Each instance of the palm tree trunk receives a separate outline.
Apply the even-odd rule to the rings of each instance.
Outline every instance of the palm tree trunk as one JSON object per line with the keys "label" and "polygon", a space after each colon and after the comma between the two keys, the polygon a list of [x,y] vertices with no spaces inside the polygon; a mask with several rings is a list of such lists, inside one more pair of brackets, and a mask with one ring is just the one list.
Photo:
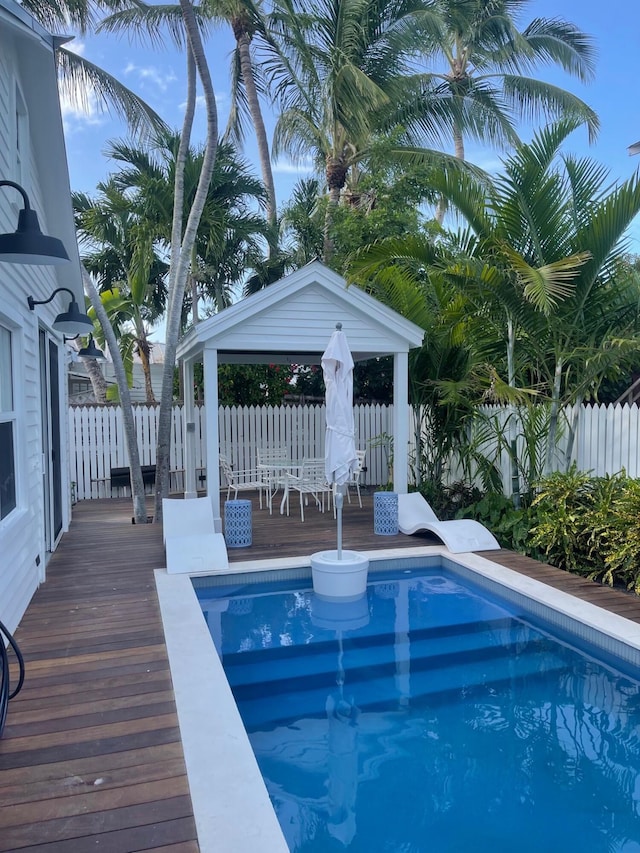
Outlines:
{"label": "palm tree trunk", "polygon": [[571,419],[569,425],[567,446],[565,452],[565,463],[564,461],[565,470],[568,471],[571,465],[571,458],[579,421],[582,410],[582,406],[584,398],[580,397],[574,404]]}
{"label": "palm tree trunk", "polygon": [[101,367],[99,363],[96,359],[93,358],[84,360],[86,370],[90,380],[96,402],[101,405],[107,403],[107,384]]}
{"label": "palm tree trunk", "polygon": [[267,193],[266,210],[266,217],[269,224],[274,225],[276,221],[277,209],[275,187],[271,165],[269,145],[254,78],[253,68],[250,49],[250,36],[244,31],[237,40],[237,44],[241,70],[247,99],[247,103],[256,135],[262,178]]}
{"label": "palm tree trunk", "polygon": [[150,348],[146,338],[137,340],[137,347],[139,356],[144,377],[146,402],[150,404],[156,403],[156,400],[152,385],[151,379],[149,355]]}
{"label": "palm tree trunk", "polygon": [[[521,489],[519,473],[518,458],[516,410],[511,406],[511,410],[509,417],[509,445],[510,449],[509,458],[512,498],[515,510],[521,507]],[[508,381],[509,387],[515,387],[515,366],[514,362],[515,344],[515,331],[513,319],[509,316],[507,320],[508,337],[507,356]]]}
{"label": "palm tree trunk", "polygon": [[82,266],[82,271],[84,288],[92,304],[102,328],[113,362],[115,375],[119,390],[125,433],[125,437],[129,459],[134,519],[137,524],[145,524],[147,520],[146,500],[138,447],[136,430],[128,384],[122,359],[116,337],[103,304],[90,276],[86,269]]}
{"label": "palm tree trunk", "polygon": [[550,415],[548,441],[546,451],[544,472],[547,477],[551,473],[553,454],[557,439],[558,424],[560,404],[560,398],[561,382],[563,366],[563,360],[561,356],[557,361],[554,373],[554,379]]}
{"label": "palm tree trunk", "polygon": [[189,281],[191,291],[192,309],[192,320],[194,325],[197,325],[199,321],[199,305],[198,282],[195,274],[197,257],[195,243],[192,249],[191,270]]}
{"label": "palm tree trunk", "polygon": [[[465,157],[465,151],[462,133],[458,127],[454,127],[453,134],[455,153],[456,158],[464,161]],[[441,196],[438,201],[435,213],[435,218],[439,225],[442,225],[448,206],[446,199]]]}
{"label": "palm tree trunk", "polygon": [[195,65],[202,84],[206,107],[207,121],[207,137],[201,172],[185,230],[181,237],[182,216],[184,193],[184,172],[187,152],[190,140],[195,104],[195,75],[189,74],[188,101],[178,155],[176,159],[176,171],[168,304],[165,360],[158,426],[156,473],[156,521],[162,521],[162,499],[168,495],[171,428],[171,411],[173,399],[173,377],[185,289],[190,267],[191,251],[195,243],[198,228],[205,204],[217,153],[218,125],[215,95],[193,7],[190,0],[179,0],[187,36],[188,50],[191,55],[190,70]]}

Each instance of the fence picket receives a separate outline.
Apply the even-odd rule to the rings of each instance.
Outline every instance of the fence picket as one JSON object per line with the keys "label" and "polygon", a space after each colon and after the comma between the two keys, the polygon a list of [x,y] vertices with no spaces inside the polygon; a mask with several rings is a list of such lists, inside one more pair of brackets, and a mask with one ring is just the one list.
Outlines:
{"label": "fence picket", "polygon": [[[303,405],[296,407],[220,407],[218,412],[221,452],[226,452],[237,469],[255,468],[258,447],[286,446],[295,458],[324,455],[325,410],[323,405]],[[121,408],[117,407],[82,406],[69,408],[70,480],[76,483],[76,495],[79,500],[111,496],[109,474],[112,467],[124,467],[129,465]],[[630,477],[640,477],[640,409],[635,406],[581,406],[577,423],[573,455],[579,470],[589,471],[598,476],[617,473],[624,468]],[[376,404],[354,406],[356,446],[367,450],[365,485],[385,485],[388,479],[388,450],[380,439],[392,431],[392,407]],[[141,464],[155,464],[158,406],[133,406]],[[185,467],[182,407],[175,406],[172,413],[172,441],[170,455],[173,487],[181,491],[185,483],[181,473]],[[197,406],[194,413],[196,429],[196,468],[206,468],[205,424],[206,411],[204,406]],[[410,466],[415,455],[415,436],[414,413],[410,413]],[[497,416],[503,424],[508,414],[495,405],[484,412]],[[501,460],[505,492],[510,491],[506,458]],[[561,466],[567,439],[565,435],[557,456],[556,465]],[[452,470],[450,476],[453,481],[460,473]],[[566,416],[571,417],[571,409],[567,409]]]}

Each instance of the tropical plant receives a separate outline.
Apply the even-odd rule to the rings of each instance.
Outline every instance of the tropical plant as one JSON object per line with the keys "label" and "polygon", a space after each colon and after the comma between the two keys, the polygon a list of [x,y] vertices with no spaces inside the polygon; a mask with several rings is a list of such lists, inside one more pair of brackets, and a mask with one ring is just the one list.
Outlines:
{"label": "tropical plant", "polygon": [[[555,64],[584,82],[593,77],[594,49],[591,39],[574,25],[556,17],[552,19],[537,17],[521,30],[519,23],[526,1],[520,0],[431,0],[425,4],[424,55],[430,71],[430,95],[451,100],[453,120],[450,126],[456,157],[465,159],[464,134],[500,146],[517,144],[516,120],[576,116],[585,121],[592,139],[600,126],[594,111],[573,94],[558,87],[525,75],[544,65]],[[443,73],[435,69],[441,61],[447,66]]]}
{"label": "tropical plant", "polygon": [[[263,65],[272,96],[281,110],[274,133],[273,154],[286,153],[295,160],[310,157],[318,171],[324,175],[328,191],[328,203],[325,210],[323,260],[329,262],[333,250],[331,228],[333,215],[350,172],[370,156],[378,137],[396,129],[412,112],[416,112],[422,140],[435,141],[441,138],[439,120],[447,109],[441,101],[431,101],[427,112],[422,101],[422,80],[411,72],[412,56],[419,47],[415,16],[422,4],[413,0],[390,3],[385,0],[316,0],[311,4],[297,0],[278,0],[273,4],[269,32],[277,48]],[[441,165],[451,160],[439,152],[400,145],[406,157],[418,157]]]}
{"label": "tropical plant", "polygon": [[[259,182],[251,174],[230,143],[220,143],[192,255],[188,289],[181,321],[181,330],[185,325],[187,312],[190,306],[194,324],[199,319],[199,299],[205,298],[205,311],[218,311],[229,305],[251,259],[258,254],[268,228],[263,218],[253,209],[264,200],[264,192]],[[169,246],[177,158],[180,142],[178,134],[169,131],[155,136],[153,148],[140,148],[123,141],[109,143],[106,155],[120,166],[111,178],[115,187],[127,198],[132,208],[164,247]],[[184,218],[188,216],[198,183],[204,152],[190,147],[186,152],[184,166]]]}
{"label": "tropical plant", "polygon": [[[62,40],[56,45],[55,55],[59,72],[59,85],[61,93],[67,96],[70,102],[86,107],[89,97],[93,96],[98,106],[113,112],[126,121],[132,133],[147,133],[164,128],[164,123],[157,113],[138,96],[113,76],[81,55],[66,47]],[[76,29],[83,35],[94,27],[101,4],[90,0],[25,0],[21,4],[43,27],[55,34],[67,36],[70,29]]]}
{"label": "tropical plant", "polygon": [[503,174],[495,180],[486,204],[486,188],[467,175],[442,176],[443,193],[469,223],[477,238],[468,259],[450,268],[450,272],[468,298],[474,299],[478,315],[495,323],[502,316],[502,338],[506,344],[503,392],[516,394],[518,386],[550,402],[549,438],[546,453],[546,468],[549,472],[559,427],[560,407],[580,402],[594,392],[604,377],[637,354],[637,288],[614,277],[615,266],[626,250],[624,233],[640,209],[640,181],[637,175],[619,186],[610,186],[606,170],[589,159],[558,155],[560,148],[577,123],[567,120],[539,131],[530,145],[520,145],[505,162]]}
{"label": "tropical plant", "polygon": [[115,334],[104,306],[93,281],[87,270],[83,267],[82,271],[84,288],[88,296],[112,355],[114,370],[121,397],[122,411],[126,443],[129,460],[133,509],[135,522],[139,524],[147,523],[146,499],[138,446],[137,436],[128,384],[122,359]]}
{"label": "tropical plant", "polygon": [[[82,256],[84,266],[97,282],[100,291],[109,295],[105,308],[116,328],[121,329],[123,323],[130,323],[133,330],[133,341],[143,370],[147,403],[155,402],[150,373],[150,356],[152,345],[149,340],[150,329],[163,313],[166,300],[165,279],[167,268],[155,249],[156,240],[151,225],[136,214],[130,200],[111,180],[98,185],[99,194],[95,199],[80,193],[73,193],[76,226],[81,246],[87,249]],[[120,344],[129,343],[128,338],[120,336]]]}
{"label": "tropical plant", "polygon": [[[158,422],[156,458],[156,493],[154,518],[156,522],[162,522],[162,500],[167,497],[169,490],[170,445],[172,421],[173,381],[177,346],[181,325],[184,294],[191,266],[192,252],[196,243],[199,224],[206,204],[209,187],[216,160],[218,140],[218,124],[215,94],[193,6],[189,0],[180,0],[187,40],[187,100],[179,148],[176,157],[175,182],[171,236],[166,339],[161,401]],[[202,86],[207,120],[206,142],[196,191],[185,224],[184,219],[185,185],[185,168],[193,124],[196,100],[196,73]]]}
{"label": "tropical plant", "polygon": [[[241,145],[245,137],[244,116],[249,113],[255,133],[263,182],[265,190],[267,220],[273,230],[277,212],[275,187],[265,124],[260,103],[260,95],[264,94],[264,84],[260,76],[260,64],[254,61],[252,43],[256,34],[266,35],[261,0],[208,0],[193,10],[204,36],[208,34],[210,23],[227,22],[232,30],[237,44],[231,60],[232,100],[225,137]],[[101,22],[100,29],[105,31],[134,33],[140,39],[147,38],[155,43],[161,39],[163,29],[179,48],[184,47],[184,33],[182,25],[182,12],[179,5],[151,5],[136,1],[127,8],[118,10]],[[275,250],[277,244],[270,242],[270,249]]]}

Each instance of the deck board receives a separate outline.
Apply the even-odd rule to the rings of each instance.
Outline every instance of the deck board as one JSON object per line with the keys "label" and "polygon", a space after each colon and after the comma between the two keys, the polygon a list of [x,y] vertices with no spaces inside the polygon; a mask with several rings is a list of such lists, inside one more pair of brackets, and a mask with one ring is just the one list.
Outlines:
{"label": "deck board", "polygon": [[[47,580],[34,597],[15,636],[27,661],[26,683],[21,693],[11,702],[4,736],[0,743],[0,852],[81,853],[98,848],[109,853],[152,851],[156,853],[198,853],[198,845],[153,574],[165,562],[159,525],[132,525],[130,499],[80,502],[74,509],[72,526],[47,566]],[[254,500],[252,547],[229,550],[230,561],[282,558],[336,547],[333,514],[307,509],[304,524],[294,503],[289,518],[259,510]],[[640,598],[601,586],[507,551],[485,552],[483,556],[640,623]],[[436,544],[431,534],[378,536],[373,533],[372,494],[363,494],[363,509],[355,503],[345,505],[343,547],[356,550]]]}

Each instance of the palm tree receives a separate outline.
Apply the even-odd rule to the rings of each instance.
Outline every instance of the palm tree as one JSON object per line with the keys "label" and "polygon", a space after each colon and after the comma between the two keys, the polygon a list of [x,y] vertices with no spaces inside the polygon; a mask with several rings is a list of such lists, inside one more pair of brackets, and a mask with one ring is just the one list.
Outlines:
{"label": "palm tree", "polygon": [[[182,317],[183,301],[191,264],[193,248],[196,242],[198,229],[207,198],[209,186],[215,166],[218,143],[218,121],[215,94],[193,5],[189,0],[180,0],[187,45],[187,99],[184,119],[176,160],[173,211],[170,248],[169,294],[166,329],[166,344],[156,450],[156,494],[154,518],[156,522],[162,522],[162,502],[169,492],[169,476],[174,370]],[[207,125],[206,139],[200,174],[189,212],[184,223],[185,169],[194,119],[196,99],[196,76],[200,81],[204,96]]]}
{"label": "palm tree", "polygon": [[[550,412],[545,464],[548,471],[556,441],[561,406],[581,403],[608,373],[637,353],[637,292],[614,277],[618,262],[625,250],[624,232],[640,210],[640,176],[636,176],[618,187],[609,186],[606,170],[589,160],[558,155],[561,146],[579,122],[574,118],[539,131],[530,145],[520,145],[504,165],[504,170],[489,189],[468,174],[442,175],[436,187],[468,223],[468,231],[459,235],[457,258],[435,258],[430,266],[409,239],[371,248],[360,258],[360,275],[374,276],[378,288],[398,296],[393,267],[410,270],[404,275],[410,284],[417,274],[410,269],[423,270],[434,264],[459,293],[460,301],[454,317],[467,316],[466,340],[478,342],[478,332],[484,338],[485,386],[493,395],[518,407],[526,397],[549,402]],[[403,313],[411,319],[413,311],[424,311],[424,305],[414,292]],[[502,342],[503,356],[486,346],[490,339]]]}
{"label": "palm tree", "polygon": [[[526,1],[520,0],[430,0],[425,4],[428,27],[424,27],[426,63],[433,67],[440,61],[446,62],[447,70],[441,73],[434,71],[430,74],[429,97],[450,98],[455,118],[450,126],[457,158],[465,160],[464,137],[466,133],[499,146],[518,143],[515,120],[577,116],[585,121],[592,139],[600,126],[596,114],[583,101],[563,89],[525,75],[544,65],[555,64],[584,82],[592,78],[594,67],[594,51],[592,40],[574,25],[558,18],[536,18],[521,30],[517,24]],[[441,222],[445,212],[440,204],[436,218]]]}
{"label": "palm tree", "polygon": [[[264,219],[254,211],[256,204],[264,203],[265,195],[262,185],[250,172],[245,162],[239,159],[233,146],[228,142],[220,144],[195,242],[192,251],[189,285],[181,327],[186,324],[186,311],[190,304],[194,323],[198,321],[198,302],[203,296],[218,311],[230,304],[234,295],[234,289],[243,276],[249,257],[254,257],[268,229]],[[167,249],[170,241],[171,223],[177,155],[180,139],[177,133],[165,132],[155,137],[153,151],[121,141],[110,142],[106,152],[108,157],[119,164],[118,171],[111,176],[112,183]],[[203,149],[189,148],[186,153],[184,167],[184,218],[186,219],[195,194],[202,165]]]}
{"label": "palm tree", "polygon": [[[638,174],[619,186],[611,188],[606,170],[587,158],[559,157],[559,149],[578,122],[566,120],[540,131],[530,145],[522,145],[505,161],[503,174],[496,180],[486,214],[478,191],[466,177],[455,186],[444,180],[445,196],[465,215],[476,233],[494,253],[497,283],[484,293],[499,298],[507,321],[509,353],[513,361],[516,345],[525,349],[527,368],[520,371],[520,380],[538,388],[551,403],[551,418],[546,467],[550,466],[561,405],[580,403],[615,366],[636,351],[636,296],[631,288],[623,288],[613,274],[626,249],[624,233],[640,209],[640,180]],[[509,386],[514,386],[515,368],[507,376]],[[466,288],[470,282],[461,266]]]}
{"label": "palm tree", "polygon": [[236,50],[232,59],[232,108],[230,112],[226,135],[238,142],[243,140],[242,121],[242,114],[246,108],[251,118],[257,142],[262,178],[266,192],[266,215],[268,223],[273,227],[276,223],[277,211],[276,195],[267,134],[260,104],[259,92],[263,87],[256,70],[256,64],[252,56],[252,42],[256,33],[265,34],[264,18],[261,0],[208,0],[206,7],[216,17],[224,17],[232,28],[236,42]]}
{"label": "palm tree", "polygon": [[[318,170],[324,173],[329,197],[325,220],[323,260],[328,261],[332,251],[330,230],[333,212],[350,171],[370,155],[376,135],[396,126],[412,108],[424,110],[417,97],[421,84],[410,72],[410,54],[418,48],[414,15],[419,4],[409,0],[393,3],[382,0],[316,0],[311,4],[297,0],[276,0],[270,22],[270,34],[278,49],[263,65],[274,98],[282,110],[275,129],[273,150],[275,155],[284,152],[297,160],[310,155]],[[421,125],[437,139],[439,122],[435,120],[438,104],[433,104],[434,114]],[[436,153],[422,151],[422,156]]]}
{"label": "palm tree", "polygon": [[98,185],[99,196],[93,199],[84,194],[74,193],[73,200],[77,230],[81,242],[90,248],[82,257],[85,268],[98,282],[100,292],[110,291],[113,295],[110,304],[112,317],[116,311],[121,322],[130,322],[133,327],[133,341],[143,369],[147,403],[156,402],[151,382],[149,358],[152,346],[148,338],[149,328],[163,314],[166,301],[166,286],[165,279],[167,267],[154,249],[156,241],[152,226],[136,213],[133,203],[116,185],[113,179]]}
{"label": "palm tree", "polygon": [[[259,97],[264,90],[252,54],[252,44],[255,34],[265,34],[261,0],[208,0],[194,9],[200,29],[206,35],[212,22],[225,22],[229,24],[236,40],[236,49],[232,57],[232,103],[225,137],[241,144],[244,137],[243,119],[245,112],[249,113],[257,141],[262,177],[266,193],[266,216],[271,226],[275,225],[277,212],[276,196],[267,135]],[[166,27],[170,36],[179,47],[184,46],[184,35],[181,23],[181,10],[179,5],[149,5],[138,1],[130,8],[119,10],[108,17],[101,23],[99,30],[110,32],[134,32],[137,36],[157,41],[162,27]]]}

